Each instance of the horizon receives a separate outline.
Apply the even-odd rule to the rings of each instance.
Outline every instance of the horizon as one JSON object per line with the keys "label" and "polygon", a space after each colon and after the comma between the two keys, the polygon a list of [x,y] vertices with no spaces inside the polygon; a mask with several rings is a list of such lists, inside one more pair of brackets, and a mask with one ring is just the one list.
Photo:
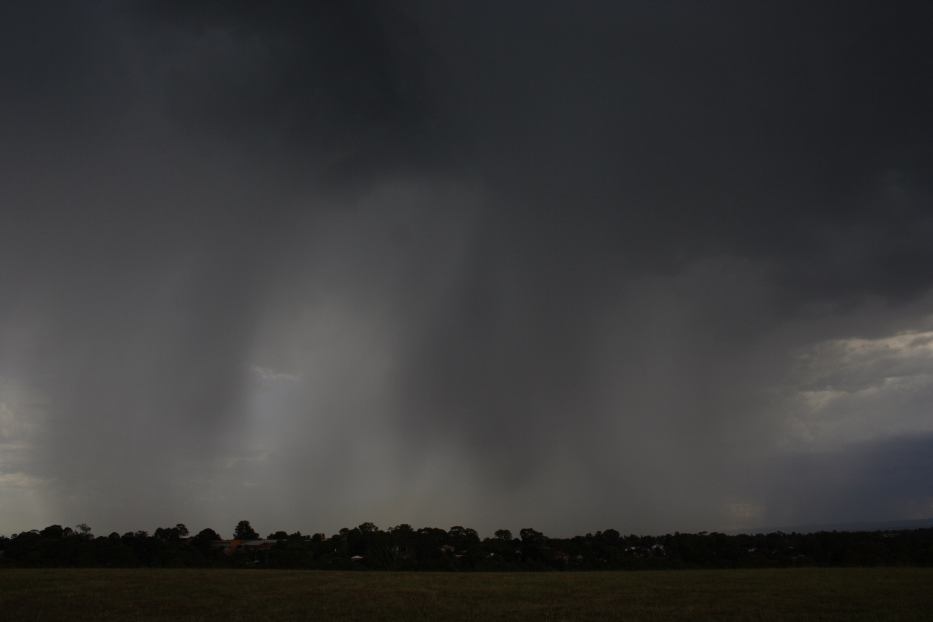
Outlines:
{"label": "horizon", "polygon": [[187,535],[180,536],[179,540],[189,540],[204,532],[212,532],[225,541],[238,539],[235,532],[244,523],[257,534],[256,540],[268,540],[276,534],[283,533],[290,537],[299,535],[306,539],[318,536],[333,538],[346,531],[353,531],[367,526],[377,531],[389,533],[401,527],[408,527],[415,532],[438,529],[445,532],[460,529],[465,529],[476,533],[480,540],[498,539],[500,531],[506,531],[517,539],[521,531],[529,529],[549,539],[564,540],[582,537],[597,537],[606,532],[616,532],[622,538],[658,538],[677,535],[699,535],[756,536],[779,533],[791,535],[813,535],[819,533],[843,533],[900,532],[933,529],[933,517],[925,519],[895,520],[882,520],[848,523],[835,523],[770,527],[755,527],[737,531],[707,530],[686,531],[674,530],[663,532],[634,532],[611,527],[570,534],[552,534],[538,531],[531,526],[515,529],[504,527],[485,533],[473,529],[468,525],[457,524],[447,528],[436,526],[401,523],[389,526],[382,526],[366,521],[353,526],[346,526],[330,531],[277,529],[273,531],[258,529],[248,520],[240,521],[228,531],[219,531],[210,526],[199,528],[190,528],[183,522],[172,525],[159,526],[152,529],[102,530],[98,532],[90,525],[79,523],[73,526],[57,523],[9,534],[0,533],[0,538],[12,538],[18,535],[42,531],[47,528],[58,527],[77,536],[82,527],[87,529],[87,535],[94,538],[107,538],[116,534],[121,537],[143,534],[147,537],[158,537],[158,532],[164,529],[172,530],[183,527]]}

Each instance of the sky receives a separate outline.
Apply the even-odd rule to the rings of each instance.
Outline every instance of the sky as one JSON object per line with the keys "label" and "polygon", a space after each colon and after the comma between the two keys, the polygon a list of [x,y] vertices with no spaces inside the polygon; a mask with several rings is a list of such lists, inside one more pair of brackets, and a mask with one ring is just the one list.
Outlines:
{"label": "sky", "polygon": [[928,2],[434,1],[38,0],[0,3],[0,533],[87,522],[97,534],[184,524],[226,533],[245,518],[259,531],[329,532],[362,523],[473,527],[482,534],[531,527],[557,537],[604,529],[651,533],[933,517],[933,115],[933,9]]}

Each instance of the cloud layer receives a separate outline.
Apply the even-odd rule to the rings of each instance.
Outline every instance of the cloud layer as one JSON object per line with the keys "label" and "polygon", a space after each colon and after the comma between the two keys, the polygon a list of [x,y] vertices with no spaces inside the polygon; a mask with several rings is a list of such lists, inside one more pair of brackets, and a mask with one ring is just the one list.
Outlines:
{"label": "cloud layer", "polygon": [[247,517],[261,529],[329,530],[362,522],[537,528],[556,535],[613,527],[626,531],[709,529],[930,514],[931,490],[909,472],[928,463],[930,374],[931,158],[929,6],[791,3],[766,8],[740,3],[412,3],[393,9],[371,2],[105,2],[33,4],[1,8],[0,200],[0,508],[0,533],[55,522],[124,530],[179,522],[218,528]]}

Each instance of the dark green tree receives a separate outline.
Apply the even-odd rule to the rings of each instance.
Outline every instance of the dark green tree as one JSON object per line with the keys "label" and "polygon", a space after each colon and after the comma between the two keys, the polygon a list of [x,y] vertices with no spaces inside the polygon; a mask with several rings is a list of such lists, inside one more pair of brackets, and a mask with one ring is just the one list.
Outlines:
{"label": "dark green tree", "polygon": [[64,529],[59,525],[51,525],[51,526],[44,528],[40,533],[41,536],[49,538],[60,538],[64,537]]}
{"label": "dark green tree", "polygon": [[237,524],[233,535],[234,539],[249,540],[261,539],[259,535],[251,526],[249,521],[243,520]]}
{"label": "dark green tree", "polygon": [[194,536],[194,539],[200,541],[215,541],[223,539],[214,530],[209,528],[205,528],[199,532]]}

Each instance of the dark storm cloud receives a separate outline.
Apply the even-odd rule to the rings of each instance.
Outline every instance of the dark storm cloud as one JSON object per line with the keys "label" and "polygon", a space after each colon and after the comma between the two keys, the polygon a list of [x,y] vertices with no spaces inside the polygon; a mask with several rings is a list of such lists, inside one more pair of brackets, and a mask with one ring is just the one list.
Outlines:
{"label": "dark storm cloud", "polygon": [[[419,32],[404,11],[381,3],[355,1],[296,3],[157,2],[145,4],[137,25],[149,35],[153,53],[168,57],[159,63],[170,85],[165,95],[166,108],[184,125],[198,132],[211,132],[225,140],[241,140],[260,149],[270,141],[286,150],[291,166],[328,165],[333,172],[366,170],[378,174],[388,160],[412,159],[431,122],[432,100],[424,82],[423,66],[430,58]],[[165,36],[166,31],[173,33],[167,50]]]}
{"label": "dark storm cloud", "polygon": [[[226,520],[244,511],[278,526],[306,529],[310,514],[328,528],[355,521],[466,522],[484,529],[520,521],[565,532],[617,525],[644,530],[774,523],[790,454],[886,438],[885,427],[865,412],[866,400],[892,412],[890,428],[903,438],[928,432],[911,395],[925,394],[924,350],[895,336],[900,330],[928,334],[932,220],[929,214],[933,92],[933,53],[925,30],[932,12],[923,2],[884,7],[867,3],[606,3],[146,2],[12,4],[3,8],[2,196],[0,337],[4,455],[0,467],[41,500],[35,516],[90,518],[127,529],[152,520]],[[872,496],[870,489],[812,509],[822,519]],[[851,476],[875,459],[859,449],[837,467]],[[899,479],[898,490],[921,506],[929,491]],[[867,399],[859,391],[893,376],[907,379]]]}
{"label": "dark storm cloud", "polygon": [[[885,13],[850,5],[844,10],[790,4],[764,9],[737,4],[712,7],[679,3],[627,9],[607,5],[551,6],[538,11],[498,10],[445,16],[443,23],[472,26],[446,35],[464,46],[455,80],[463,118],[491,119],[493,131],[478,133],[479,152],[498,182],[520,195],[536,220],[552,221],[564,235],[571,205],[587,205],[587,218],[571,218],[571,232],[602,244],[661,261],[676,253],[737,253],[777,261],[794,284],[803,276],[812,284],[811,296],[828,287],[846,292],[867,287],[906,293],[926,286],[925,247],[913,235],[919,222],[926,231],[930,129],[922,111],[930,101],[929,50],[922,26],[924,16],[903,8]],[[846,240],[870,230],[871,248],[838,248],[832,235],[842,227]],[[896,202],[877,196],[894,176],[904,193]],[[847,274],[867,269],[873,273],[854,282]],[[471,46],[470,33],[484,31],[482,43]]]}

